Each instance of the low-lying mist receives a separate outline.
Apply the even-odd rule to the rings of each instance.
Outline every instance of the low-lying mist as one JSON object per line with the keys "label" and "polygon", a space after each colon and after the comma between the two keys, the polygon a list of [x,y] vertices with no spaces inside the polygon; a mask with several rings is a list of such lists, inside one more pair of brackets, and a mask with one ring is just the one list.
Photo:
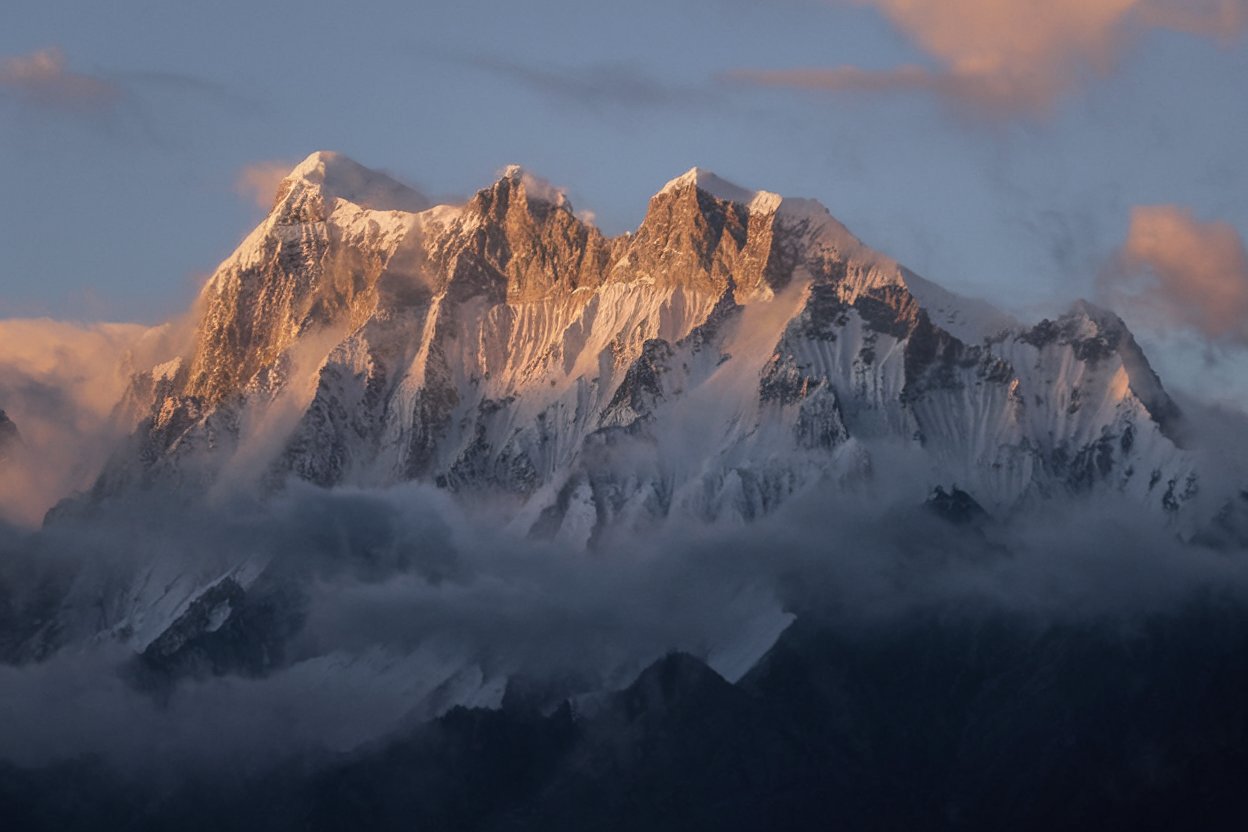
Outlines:
{"label": "low-lying mist", "polygon": [[133,428],[119,405],[135,371],[148,369],[176,355],[192,331],[187,318],[152,328],[134,324],[82,324],[44,319],[0,319],[0,408],[16,426],[18,440],[0,456],[0,521],[29,528],[38,526],[47,510],[65,495],[90,486],[118,442]]}
{"label": "low-lying mist", "polygon": [[[1248,603],[1248,568],[1242,548],[1186,543],[1137,506],[1111,498],[1053,501],[1003,522],[980,517],[957,523],[933,509],[867,495],[807,493],[760,522],[728,529],[692,526],[635,532],[585,552],[505,533],[440,490],[414,485],[371,491],[293,486],[266,504],[248,501],[201,509],[147,495],[62,519],[37,532],[0,528],[0,676],[0,760],[33,767],[89,755],[119,772],[150,778],[195,770],[258,771],[302,753],[352,751],[411,728],[457,705],[498,707],[519,682],[540,693],[542,707],[627,686],[644,667],[672,651],[690,652],[732,682],[747,673],[795,618],[847,634],[897,630],[927,617],[967,619],[1005,614],[1020,628],[1084,626],[1127,636],[1150,620],[1198,604]],[[195,608],[194,598],[228,578],[237,588]]]}

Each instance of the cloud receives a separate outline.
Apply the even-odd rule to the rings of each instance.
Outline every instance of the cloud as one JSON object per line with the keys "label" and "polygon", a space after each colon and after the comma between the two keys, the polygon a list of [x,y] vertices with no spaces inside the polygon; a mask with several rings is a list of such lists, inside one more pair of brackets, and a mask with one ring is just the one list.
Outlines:
{"label": "cloud", "polygon": [[163,70],[132,70],[109,74],[135,94],[163,94],[181,99],[196,99],[239,116],[254,116],[264,114],[269,108],[252,93],[236,90],[227,85],[185,73]]}
{"label": "cloud", "polygon": [[22,442],[6,461],[0,481],[0,521],[36,526],[54,502],[74,491],[89,486],[120,434],[112,417],[132,372],[149,368],[170,356],[176,326],[150,328],[129,324],[77,324],[46,319],[24,320],[0,320],[0,404],[17,427]]}
{"label": "cloud", "polygon": [[[410,484],[383,490],[292,488],[266,505],[170,506],[153,494],[23,536],[0,534],[0,601],[22,615],[0,619],[0,647],[13,643],[4,625],[46,622],[46,598],[62,604],[57,628],[47,630],[74,647],[24,666],[0,666],[0,711],[13,716],[0,738],[0,758],[32,766],[85,753],[102,755],[111,765],[176,770],[190,760],[206,765],[243,759],[264,765],[319,746],[345,750],[391,735],[458,702],[496,706],[509,676],[563,681],[558,696],[622,687],[643,667],[674,648],[702,657],[732,681],[766,650],[790,620],[783,610],[829,617],[850,633],[862,624],[915,621],[932,610],[965,617],[1001,609],[1038,622],[1126,621],[1175,608],[1201,595],[1246,599],[1248,575],[1241,560],[1183,544],[1139,518],[1140,507],[1115,496],[1052,506],[1052,511],[974,530],[950,525],[919,506],[901,504],[886,493],[827,501],[826,493],[811,493],[750,527],[718,530],[686,526],[636,535],[592,554],[506,535],[435,489]],[[188,594],[236,568],[243,561],[263,570],[246,591],[260,603],[223,642],[262,644],[274,662],[260,673],[232,669],[182,676],[162,699],[133,684],[134,652],[146,642],[122,644],[113,636],[167,626]],[[267,628],[297,609],[296,621],[277,639]]]}
{"label": "cloud", "polygon": [[489,73],[523,85],[558,102],[581,109],[597,111],[612,107],[633,109],[701,106],[715,96],[710,87],[683,86],[651,75],[630,63],[601,63],[577,66],[541,67],[493,57],[446,55],[446,60]]}
{"label": "cloud", "polygon": [[[112,69],[87,73],[73,70],[63,49],[51,46],[28,54],[0,58],[0,105],[21,107],[20,128],[35,130],[62,130],[66,125],[65,118],[73,118],[78,125],[112,138],[121,133],[128,139],[164,147],[184,143],[191,135],[202,138],[206,123],[216,125],[223,114],[235,118],[251,118],[265,112],[268,106],[251,93],[241,93],[219,83],[178,72],[152,69]],[[212,111],[210,118],[203,112],[206,107]]]}
{"label": "cloud", "polygon": [[270,160],[272,161],[261,161],[246,165],[236,176],[234,186],[235,192],[252,200],[257,206],[267,210],[272,208],[278,185],[291,171],[298,162]]}
{"label": "cloud", "polygon": [[0,65],[0,91],[7,91],[32,104],[46,108],[80,112],[105,112],[114,108],[124,97],[124,90],[114,82],[101,77],[71,71],[61,50],[54,46],[25,55],[6,58]]}
{"label": "cloud", "polygon": [[[0,706],[27,727],[0,733],[0,758],[33,764],[85,752],[155,767],[201,757],[272,757],[311,747],[351,748],[463,702],[496,705],[510,674],[586,678],[596,685],[625,685],[642,667],[674,648],[696,651],[730,674],[771,642],[715,651],[763,628],[774,636],[787,622],[769,585],[751,578],[709,550],[657,560],[622,551],[599,557],[499,534],[479,517],[471,520],[442,492],[416,484],[375,491],[325,491],[298,484],[266,506],[239,502],[221,510],[163,502],[159,494],[115,503],[83,520],[70,517],[33,535],[0,535]],[[247,591],[263,608],[261,630],[245,637],[263,639],[276,662],[259,675],[235,668],[214,677],[182,676],[163,702],[130,685],[135,654],[174,618],[189,595],[237,568],[241,561],[262,572]],[[82,647],[59,651],[47,662],[5,667],[3,650],[15,642],[7,627],[39,626],[48,596],[63,606],[51,638]],[[264,627],[291,614],[295,623],[284,640],[266,638]],[[136,634],[128,645],[96,634],[101,630]],[[39,695],[48,684],[65,695]]]}
{"label": "cloud", "polygon": [[546,179],[530,172],[519,165],[511,164],[496,172],[497,177],[509,178],[515,181],[516,177],[530,197],[556,205],[566,205],[568,201],[566,188],[561,187]]}
{"label": "cloud", "polygon": [[876,70],[851,66],[787,69],[742,69],[729,74],[730,79],[767,86],[783,86],[818,90],[876,92],[913,91],[933,93],[981,113],[996,116],[1042,115],[1051,110],[1058,100],[1096,77],[1112,71],[1125,43],[1149,29],[1175,30],[1228,42],[1239,36],[1248,24],[1248,0],[979,0],[845,0],[856,5],[875,7],[932,60],[934,66],[909,65]]}
{"label": "cloud", "polygon": [[1100,287],[1109,301],[1151,319],[1154,324],[1187,327],[1216,342],[1248,346],[1248,257],[1243,240],[1235,228],[1226,222],[1198,220],[1188,209],[1172,204],[1134,207],[1126,240],[1111,265],[1100,276]]}
{"label": "cloud", "polygon": [[936,93],[967,104],[991,103],[997,98],[1025,108],[1031,103],[1031,94],[1017,88],[1010,88],[1003,78],[958,77],[915,65],[906,65],[883,70],[871,70],[853,66],[783,70],[741,70],[728,73],[727,79],[743,81],[762,86],[787,87],[819,91],[876,93],[918,91]]}

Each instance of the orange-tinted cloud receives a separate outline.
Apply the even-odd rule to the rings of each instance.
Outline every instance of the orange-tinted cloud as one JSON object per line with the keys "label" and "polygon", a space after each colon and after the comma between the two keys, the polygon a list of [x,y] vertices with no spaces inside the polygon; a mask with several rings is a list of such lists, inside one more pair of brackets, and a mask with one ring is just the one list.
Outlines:
{"label": "orange-tinted cloud", "polygon": [[1248,345],[1248,252],[1237,230],[1226,222],[1201,222],[1189,210],[1175,205],[1138,206],[1132,211],[1129,234],[1112,267],[1102,275],[1101,286],[1112,302],[1152,318],[1154,323],[1193,329],[1214,340]]}
{"label": "orange-tinted cloud", "polygon": [[75,110],[108,109],[121,100],[123,92],[115,83],[101,78],[71,71],[68,67],[63,52],[58,48],[50,47],[22,56],[9,57],[0,62],[0,89],[19,95],[26,101],[45,107]]}
{"label": "orange-tinted cloud", "polygon": [[875,7],[932,59],[933,67],[904,66],[874,71],[850,66],[780,70],[741,70],[731,77],[763,85],[874,92],[915,90],[937,93],[991,115],[1044,114],[1062,97],[1092,78],[1112,70],[1124,42],[1150,28],[1177,30],[1229,42],[1248,28],[1248,0],[840,0],[851,4]]}
{"label": "orange-tinted cloud", "polygon": [[270,209],[273,205],[278,185],[286,176],[290,174],[296,163],[287,161],[261,161],[245,166],[236,176],[234,187],[236,192],[251,199],[261,208]]}
{"label": "orange-tinted cloud", "polygon": [[153,328],[127,324],[77,324],[44,319],[28,320],[0,320],[0,406],[16,425],[22,441],[0,468],[0,521],[36,526],[44,514],[58,499],[89,486],[118,439],[133,426],[116,421],[115,409],[133,373],[163,362],[177,353],[175,340],[184,336],[177,327],[169,325]]}

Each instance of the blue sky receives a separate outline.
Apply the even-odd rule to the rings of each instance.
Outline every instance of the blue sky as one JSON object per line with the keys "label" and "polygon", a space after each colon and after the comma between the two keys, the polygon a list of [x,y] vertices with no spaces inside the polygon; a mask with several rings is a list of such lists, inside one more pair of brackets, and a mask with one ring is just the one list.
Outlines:
{"label": "blue sky", "polygon": [[[1031,0],[772,0],[635,0],[629,3],[503,2],[321,4],[224,0],[211,4],[49,2],[12,4],[0,33],[0,315],[156,322],[185,310],[202,281],[263,213],[236,185],[241,171],[259,162],[295,162],[314,149],[336,149],[437,195],[456,199],[490,183],[504,165],[515,161],[559,185],[609,233],[632,229],[663,182],[697,163],[744,185],[820,199],[859,236],[937,282],[1029,315],[1052,314],[1077,296],[1116,298],[1144,341],[1169,354],[1158,363],[1196,388],[1248,392],[1248,325],[1220,312],[1248,301],[1248,273],[1230,242],[1194,282],[1172,252],[1204,250],[1206,240],[1248,235],[1248,184],[1242,149],[1248,136],[1248,2],[1233,0],[1054,0],[1037,21]],[[1171,224],[1134,211],[1141,206],[1171,206]]]}

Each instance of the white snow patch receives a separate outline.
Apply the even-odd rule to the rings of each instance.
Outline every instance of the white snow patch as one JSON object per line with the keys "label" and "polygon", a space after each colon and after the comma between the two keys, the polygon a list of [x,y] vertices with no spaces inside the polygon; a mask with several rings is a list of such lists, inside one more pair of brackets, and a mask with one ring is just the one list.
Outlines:
{"label": "white snow patch", "polygon": [[172,379],[182,367],[182,357],[176,357],[175,358],[158,365],[151,370],[152,378],[157,381]]}
{"label": "white snow patch", "polygon": [[712,172],[695,166],[680,176],[670,181],[659,191],[659,195],[678,192],[692,185],[716,198],[747,205],[753,201],[759,192],[751,191],[721,178]]}
{"label": "white snow patch", "polygon": [[931,321],[964,342],[972,345],[981,343],[986,339],[1021,326],[1020,322],[1009,314],[982,300],[968,298],[949,291],[903,268],[902,275],[906,286],[919,303],[927,311]]}
{"label": "white snow patch", "polygon": [[423,211],[430,207],[430,200],[414,189],[397,181],[383,173],[366,168],[342,154],[328,151],[318,151],[309,155],[286,176],[286,181],[301,181],[319,187],[328,199],[336,198],[377,210],[395,210],[413,213]]}

